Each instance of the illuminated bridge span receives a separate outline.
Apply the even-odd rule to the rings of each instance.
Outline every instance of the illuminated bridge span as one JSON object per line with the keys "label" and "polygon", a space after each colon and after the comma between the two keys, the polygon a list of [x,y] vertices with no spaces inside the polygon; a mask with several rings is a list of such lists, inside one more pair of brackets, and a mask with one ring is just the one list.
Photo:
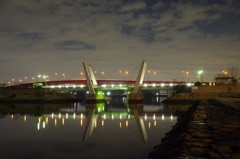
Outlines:
{"label": "illuminated bridge span", "polygon": [[[87,81],[85,80],[59,80],[57,81],[48,81],[36,82],[39,84],[43,85],[43,88],[67,89],[86,90],[87,88]],[[132,89],[135,83],[135,80],[118,80],[110,79],[108,80],[97,80],[98,86],[96,87],[100,88],[105,89],[103,88],[110,89],[123,89],[123,90],[129,87]],[[162,87],[171,87],[184,84],[190,86],[194,85],[194,83],[188,82],[180,82],[162,81],[143,81],[143,83],[144,84],[140,85],[141,89],[154,89],[155,86],[157,88]],[[35,83],[23,83],[23,84],[7,86],[10,87],[15,87],[28,88],[33,87]]]}

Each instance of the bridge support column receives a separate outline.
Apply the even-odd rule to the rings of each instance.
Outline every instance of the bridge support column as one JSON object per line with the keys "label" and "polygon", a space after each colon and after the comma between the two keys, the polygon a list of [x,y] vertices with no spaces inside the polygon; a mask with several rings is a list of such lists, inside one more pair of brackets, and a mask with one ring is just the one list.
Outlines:
{"label": "bridge support column", "polygon": [[131,94],[128,95],[128,100],[130,103],[133,102],[142,102],[143,100],[143,96],[142,92],[139,92],[139,86],[143,83],[143,79],[145,74],[147,64],[145,60],[143,60],[142,63],[141,67],[138,74],[137,79],[135,83],[134,88]]}
{"label": "bridge support column", "polygon": [[[105,101],[105,97],[103,92],[99,91],[95,91],[95,89],[93,88],[97,87],[97,82],[91,66],[89,65],[85,65],[87,64],[83,63],[84,70],[87,82],[89,92],[90,93],[86,95],[86,100],[88,103],[95,102],[103,102]],[[89,74],[90,72],[90,76]]]}

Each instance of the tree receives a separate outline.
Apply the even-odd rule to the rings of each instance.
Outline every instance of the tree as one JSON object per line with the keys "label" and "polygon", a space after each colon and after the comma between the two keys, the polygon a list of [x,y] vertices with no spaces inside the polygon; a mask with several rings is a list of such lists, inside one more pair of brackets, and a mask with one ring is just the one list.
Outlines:
{"label": "tree", "polygon": [[178,86],[174,86],[173,89],[176,93],[176,94],[179,93],[190,93],[191,91],[191,87],[190,87],[186,85],[176,85]]}
{"label": "tree", "polygon": [[233,77],[233,79],[237,79],[238,78],[240,73],[240,69],[235,67],[230,67],[229,69],[228,67],[228,72],[230,73],[228,73],[230,77]]}
{"label": "tree", "polygon": [[198,81],[194,83],[194,86],[201,86],[202,84],[202,83]]}
{"label": "tree", "polygon": [[229,73],[232,78],[232,79],[231,81],[232,85],[237,85],[237,78],[238,78],[240,73],[240,69],[235,67],[230,67],[232,68],[228,68]]}

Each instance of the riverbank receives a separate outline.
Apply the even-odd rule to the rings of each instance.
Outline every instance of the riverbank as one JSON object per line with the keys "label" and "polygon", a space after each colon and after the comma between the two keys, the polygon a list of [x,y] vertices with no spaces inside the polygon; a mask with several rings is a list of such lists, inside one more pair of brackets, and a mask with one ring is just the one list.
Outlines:
{"label": "riverbank", "polygon": [[[162,140],[161,144],[155,146],[153,152],[149,153],[149,158],[154,159],[174,159],[198,158],[205,159],[210,158],[217,159],[228,158],[235,159],[240,158],[240,111],[234,108],[230,107],[226,104],[218,100],[230,102],[230,99],[226,100],[217,98],[219,99],[215,100],[203,100],[190,107],[186,113],[181,117],[180,117],[178,122],[173,128],[170,132],[166,133],[166,136]],[[234,103],[239,108],[240,98],[236,99],[232,99],[236,102],[231,101],[230,103],[233,104]]]}
{"label": "riverbank", "polygon": [[[179,93],[175,95],[168,98],[163,101],[162,102],[162,103],[167,104],[191,104],[197,101],[207,100],[210,99],[214,99],[219,98],[217,99],[223,98],[234,99],[233,97],[235,97],[235,99],[238,99],[240,98],[240,93],[231,94],[227,93]],[[236,98],[237,97],[239,98]]]}
{"label": "riverbank", "polygon": [[76,102],[77,100],[77,99],[73,94],[67,93],[60,93],[56,91],[40,89],[32,89],[28,88],[30,89],[19,89],[1,90],[0,95],[0,103],[51,103],[70,102]]}

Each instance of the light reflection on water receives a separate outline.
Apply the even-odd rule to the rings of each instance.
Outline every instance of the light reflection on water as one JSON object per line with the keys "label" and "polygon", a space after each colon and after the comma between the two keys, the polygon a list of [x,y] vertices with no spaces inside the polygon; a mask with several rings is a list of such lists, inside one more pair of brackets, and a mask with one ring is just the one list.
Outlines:
{"label": "light reflection on water", "polygon": [[[154,145],[159,144],[164,136],[176,122],[176,117],[166,106],[145,104],[142,109],[138,110],[133,113],[133,107],[119,104],[116,108],[112,100],[108,103],[95,105],[75,104],[59,105],[55,106],[51,105],[31,106],[11,106],[8,113],[4,106],[1,106],[1,112],[0,127],[0,147],[1,151],[0,153],[3,158],[71,158],[75,157],[82,158],[147,158],[148,154],[153,150]],[[92,114],[94,119],[89,123],[90,114],[91,110],[95,110]],[[141,130],[146,132],[147,138],[143,138],[144,134]],[[136,115],[139,115],[139,123],[136,119]],[[87,132],[89,125],[92,128]],[[18,112],[15,110],[22,110],[22,112]]]}

